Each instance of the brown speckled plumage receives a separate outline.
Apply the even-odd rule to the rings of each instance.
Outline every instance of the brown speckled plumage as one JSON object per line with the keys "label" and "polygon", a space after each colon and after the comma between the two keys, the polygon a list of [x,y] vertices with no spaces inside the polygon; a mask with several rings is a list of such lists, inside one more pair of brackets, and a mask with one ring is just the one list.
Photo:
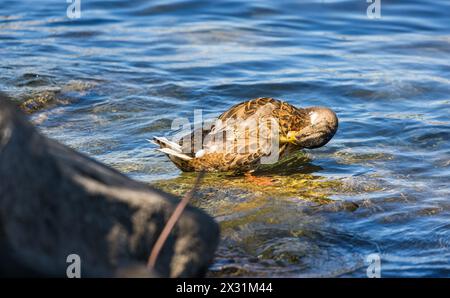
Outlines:
{"label": "brown speckled plumage", "polygon": [[[293,133],[300,139],[301,134],[308,136],[314,133],[314,126],[311,122],[311,113],[317,109],[331,111],[324,108],[297,108],[285,102],[276,99],[263,97],[243,102],[235,105],[218,117],[224,123],[228,120],[230,121],[234,119],[245,120],[255,120],[267,121],[267,117],[271,117],[278,120],[278,130],[280,138],[287,137],[289,132]],[[230,151],[207,151],[202,156],[196,157],[195,151],[193,147],[195,132],[191,133],[191,142],[192,146],[190,152],[183,152],[188,158],[184,159],[174,155],[168,154],[169,157],[174,164],[183,171],[246,171],[254,169],[259,165],[261,157],[268,154],[265,148],[257,148],[252,151],[247,150],[243,153],[238,152],[243,147]],[[299,150],[308,146],[302,146],[301,142],[280,142],[279,147],[279,154],[280,158],[291,152]],[[322,138],[318,144],[309,144],[311,148],[318,147],[325,144],[334,134],[337,128],[337,117],[336,123],[331,125],[329,135],[319,134]],[[211,129],[203,130],[201,134],[204,141],[204,148],[208,148],[208,143],[207,139],[218,134],[223,132],[212,125]],[[235,132],[246,140],[255,138],[249,138],[249,135],[261,133],[258,128],[254,131],[245,130],[238,125],[231,127]],[[166,143],[155,138],[155,142],[162,148],[168,147]],[[255,144],[247,144],[246,142],[245,146],[255,146]],[[235,139],[233,145],[238,144]],[[324,126],[316,126],[322,129]],[[181,140],[179,145],[183,146]]]}

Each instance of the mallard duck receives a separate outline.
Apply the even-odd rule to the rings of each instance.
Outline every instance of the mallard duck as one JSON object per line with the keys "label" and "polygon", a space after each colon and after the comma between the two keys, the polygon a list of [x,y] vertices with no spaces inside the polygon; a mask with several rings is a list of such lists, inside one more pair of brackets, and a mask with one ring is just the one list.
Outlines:
{"label": "mallard duck", "polygon": [[[277,157],[282,158],[290,153],[306,148],[309,149],[321,147],[331,140],[338,128],[338,118],[332,110],[324,107],[318,107],[298,108],[286,102],[271,98],[257,98],[237,104],[219,116],[217,121],[209,128],[205,128],[192,132],[180,141],[174,142],[162,137],[154,137],[152,142],[160,147],[156,149],[167,154],[171,161],[180,169],[187,172],[197,171],[216,172],[245,172],[252,171],[260,165],[263,159],[271,155],[268,144],[275,144],[266,140],[275,140]],[[201,145],[195,145],[195,139],[201,140]],[[266,129],[254,123],[265,124]],[[274,130],[276,134],[274,139]]]}

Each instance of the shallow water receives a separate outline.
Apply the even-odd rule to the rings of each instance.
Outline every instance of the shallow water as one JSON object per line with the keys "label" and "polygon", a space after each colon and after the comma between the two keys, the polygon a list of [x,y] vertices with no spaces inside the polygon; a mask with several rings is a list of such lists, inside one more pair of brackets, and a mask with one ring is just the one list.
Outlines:
{"label": "shallow water", "polygon": [[299,106],[324,105],[335,109],[340,119],[339,131],[331,142],[323,148],[307,151],[307,156],[261,174],[273,178],[271,186],[257,186],[243,178],[224,174],[207,176],[194,203],[214,216],[222,225],[222,242],[208,276],[366,276],[367,256],[373,253],[381,255],[381,276],[450,276],[450,118],[450,53],[449,2],[445,0],[404,2],[382,0],[382,19],[372,20],[366,16],[367,1],[279,1],[275,4],[267,1],[82,1],[81,19],[67,19],[65,1],[2,0],[0,4],[0,89],[15,97],[42,132],[135,178],[181,195],[189,188],[194,178],[193,174],[182,174],[165,156],[154,151],[146,140],[155,135],[170,135],[172,118],[193,116],[194,109],[203,109],[204,116],[215,116],[237,102],[260,96],[280,98]]}

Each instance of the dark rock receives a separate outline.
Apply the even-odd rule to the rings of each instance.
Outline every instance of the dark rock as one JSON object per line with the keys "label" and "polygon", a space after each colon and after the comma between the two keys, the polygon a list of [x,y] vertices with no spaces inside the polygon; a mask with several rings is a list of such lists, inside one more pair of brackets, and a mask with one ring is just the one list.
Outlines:
{"label": "dark rock", "polygon": [[[0,247],[5,247],[22,267],[46,276],[66,276],[66,257],[71,254],[78,254],[81,259],[81,276],[113,276],[119,268],[138,268],[145,265],[152,247],[179,200],[175,197],[157,190],[145,184],[133,181],[126,176],[40,134],[13,105],[0,94]],[[188,206],[169,237],[161,252],[156,265],[156,272],[148,276],[194,277],[204,274],[214,254],[219,238],[219,227],[213,219],[198,209]],[[2,276],[7,275],[7,270],[2,265]],[[27,275],[24,268],[22,275]]]}

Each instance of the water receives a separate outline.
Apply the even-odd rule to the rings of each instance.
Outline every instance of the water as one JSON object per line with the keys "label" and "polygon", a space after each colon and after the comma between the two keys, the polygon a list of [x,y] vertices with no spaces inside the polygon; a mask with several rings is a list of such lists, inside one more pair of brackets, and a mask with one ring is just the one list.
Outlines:
{"label": "water", "polygon": [[66,17],[66,1],[2,0],[0,4],[0,89],[15,97],[43,133],[122,171],[131,177],[180,194],[188,189],[193,179],[193,174],[183,174],[163,155],[155,152],[145,140],[155,135],[170,135],[172,118],[193,117],[193,109],[203,109],[205,116],[216,116],[237,102],[260,96],[280,98],[299,106],[324,105],[334,109],[340,118],[340,128],[333,140],[323,148],[306,152],[310,159],[297,161],[264,174],[273,178],[273,186],[259,186],[246,182],[244,178],[223,175],[208,175],[194,203],[214,216],[222,225],[222,242],[208,276],[366,276],[367,256],[373,253],[381,255],[381,276],[450,276],[450,142],[450,53],[449,2],[445,0],[425,1],[382,1],[382,19],[372,20],[366,16],[367,1],[256,1],[82,1],[81,19],[71,20]]}

